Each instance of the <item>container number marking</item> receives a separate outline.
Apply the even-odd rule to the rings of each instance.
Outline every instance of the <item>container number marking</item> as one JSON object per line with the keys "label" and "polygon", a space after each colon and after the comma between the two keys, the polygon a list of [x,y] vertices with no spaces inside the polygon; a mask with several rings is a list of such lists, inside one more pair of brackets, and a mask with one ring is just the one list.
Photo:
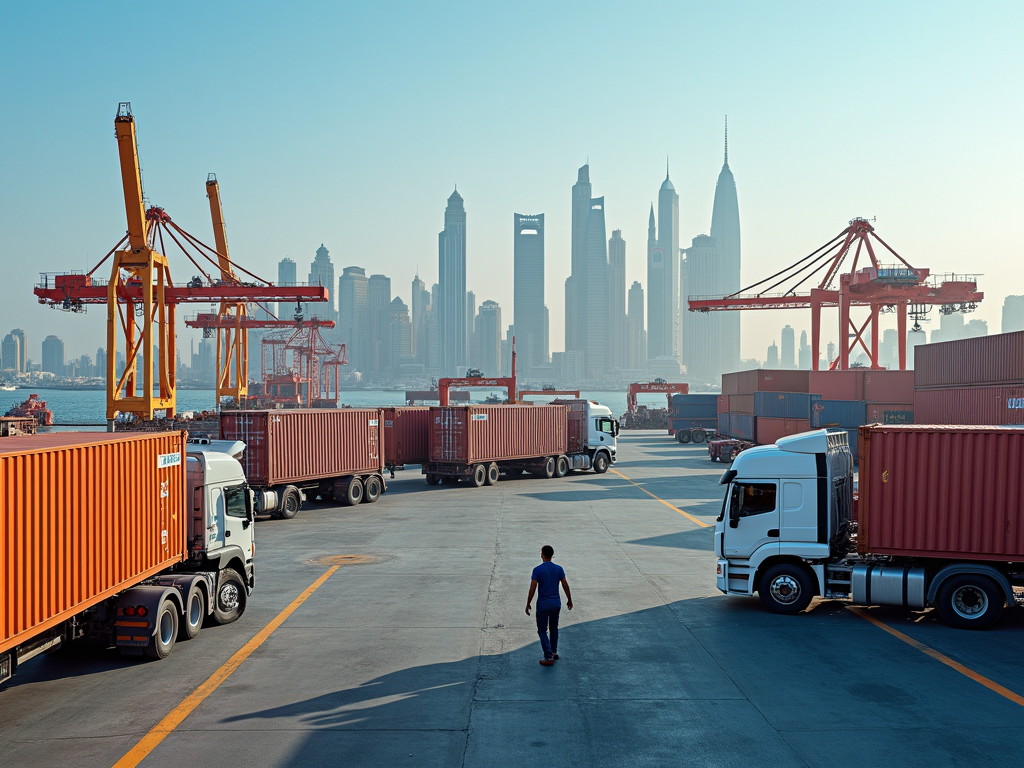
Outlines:
{"label": "container number marking", "polygon": [[378,420],[376,419],[373,419],[369,420],[369,426],[373,427],[377,427],[378,425]]}
{"label": "container number marking", "polygon": [[167,454],[162,454],[158,456],[157,463],[157,468],[160,469],[180,465],[181,463],[181,457],[180,453],[171,453]]}
{"label": "container number marking", "polygon": [[475,421],[484,421],[488,420],[488,414],[484,413],[485,414],[472,414],[471,420]]}
{"label": "container number marking", "polygon": [[1014,397],[1007,399],[1007,405],[1008,409],[1024,410],[1024,397]]}
{"label": "container number marking", "polygon": [[393,426],[393,420],[388,419],[390,420],[385,420],[384,426],[387,428],[392,428]]}

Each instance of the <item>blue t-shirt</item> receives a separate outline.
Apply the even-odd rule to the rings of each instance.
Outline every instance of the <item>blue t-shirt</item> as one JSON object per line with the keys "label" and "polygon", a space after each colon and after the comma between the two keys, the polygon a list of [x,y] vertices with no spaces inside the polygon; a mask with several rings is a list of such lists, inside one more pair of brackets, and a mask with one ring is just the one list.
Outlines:
{"label": "blue t-shirt", "polygon": [[561,607],[559,588],[560,581],[566,577],[562,567],[552,562],[548,561],[534,567],[531,578],[538,583],[537,604],[537,609],[552,609]]}

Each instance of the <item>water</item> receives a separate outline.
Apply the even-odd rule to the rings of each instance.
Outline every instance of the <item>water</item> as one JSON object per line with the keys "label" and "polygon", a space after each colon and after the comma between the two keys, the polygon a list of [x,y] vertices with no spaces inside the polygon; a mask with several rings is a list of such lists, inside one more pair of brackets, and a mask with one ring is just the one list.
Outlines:
{"label": "water", "polygon": [[[37,387],[32,389],[21,389],[11,392],[0,392],[0,414],[5,413],[9,408],[26,400],[31,392],[37,392],[54,414],[55,425],[75,428],[74,425],[90,424],[97,425],[105,424],[106,414],[106,396],[104,390],[68,390]],[[380,407],[405,405],[404,391],[361,390],[342,392],[341,402],[351,407]],[[216,401],[213,390],[177,390],[177,408],[178,412],[212,410]],[[626,409],[626,392],[594,391],[582,392],[581,396],[608,406],[614,415],[620,416]],[[470,390],[472,403],[481,403],[491,394],[505,396],[504,390],[481,390]],[[665,396],[661,394],[651,395],[640,395],[641,402],[654,407],[665,407]],[[76,427],[80,429],[101,429],[102,427]],[[529,399],[542,402],[541,397]]]}

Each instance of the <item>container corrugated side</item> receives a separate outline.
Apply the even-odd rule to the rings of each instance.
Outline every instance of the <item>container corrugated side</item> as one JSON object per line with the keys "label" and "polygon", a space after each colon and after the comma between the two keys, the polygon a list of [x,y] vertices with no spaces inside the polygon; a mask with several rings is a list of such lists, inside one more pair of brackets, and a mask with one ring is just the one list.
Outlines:
{"label": "container corrugated side", "polygon": [[754,395],[754,412],[757,417],[785,418],[811,420],[812,406],[815,401],[820,400],[820,396],[799,392],[759,392]]}
{"label": "container corrugated side", "polygon": [[567,452],[567,407],[560,405],[534,405],[508,404],[435,407],[431,407],[431,431],[430,460],[437,463],[470,464],[509,460],[526,459],[563,454]]}
{"label": "container corrugated side", "polygon": [[939,389],[919,389],[915,391],[914,420],[919,424],[1024,425],[1024,385],[1019,386],[962,387]]}
{"label": "container corrugated side", "polygon": [[428,406],[408,406],[382,409],[382,432],[384,439],[384,454],[387,466],[401,466],[407,464],[421,464],[429,459],[429,448],[430,410]]}
{"label": "container corrugated side", "polygon": [[731,436],[730,429],[730,413],[718,413],[717,430],[720,435],[727,436]]}
{"label": "container corrugated side", "polygon": [[914,348],[915,386],[919,388],[959,386],[967,386],[1024,384],[1024,331],[1014,332],[918,346]]}
{"label": "container corrugated side", "polygon": [[587,447],[589,426],[587,420],[588,401],[583,399],[557,398],[551,402],[555,405],[564,405],[567,409],[567,453],[582,453]]}
{"label": "container corrugated side", "polygon": [[812,416],[811,420],[812,428],[822,428],[839,427],[847,430],[856,429],[867,422],[867,405],[863,401],[855,400],[828,400],[822,399],[815,401],[812,405]]}
{"label": "container corrugated side", "polygon": [[724,413],[728,413],[730,410],[730,395],[719,395],[717,401],[717,411],[719,414]]}
{"label": "container corrugated side", "polygon": [[[867,424],[876,423],[893,425],[898,424],[915,424],[913,406],[902,403],[896,403],[884,404],[872,403],[866,405],[866,419],[860,424]],[[859,425],[842,425],[846,426],[861,426]]]}
{"label": "container corrugated side", "polygon": [[897,403],[912,404],[914,395],[914,371],[884,370],[867,370],[864,374],[864,400],[869,403]]}
{"label": "container corrugated side", "polygon": [[842,401],[864,401],[864,369],[851,369],[838,371],[809,371],[808,386],[808,391],[820,395],[823,400]]}
{"label": "container corrugated side", "polygon": [[185,434],[181,432],[124,435],[69,432],[7,438],[0,442],[0,653],[114,594],[187,558],[187,520],[185,506]]}
{"label": "container corrugated side", "polygon": [[280,409],[276,410],[229,411],[222,413],[220,425],[221,439],[242,440],[247,445],[241,461],[247,478],[255,486],[290,484],[382,471],[384,457],[379,409]]}
{"label": "container corrugated side", "polygon": [[748,441],[749,442],[756,442],[757,437],[756,426],[756,419],[752,414],[729,413],[729,435],[734,438]]}
{"label": "container corrugated side", "polygon": [[700,419],[705,418],[716,418],[718,411],[718,395],[710,394],[676,394],[671,397],[671,415],[675,417]]}
{"label": "container corrugated side", "polygon": [[885,426],[871,425],[860,428],[859,517],[858,551],[874,554],[1024,562],[1024,430],[998,427]]}
{"label": "container corrugated side", "polygon": [[757,442],[766,445],[774,444],[779,439],[791,435],[811,431],[810,419],[774,418],[757,416],[756,421],[756,428]]}
{"label": "container corrugated side", "polygon": [[756,392],[776,391],[789,392],[807,392],[810,371],[796,370],[752,369],[722,375],[722,388],[723,394],[752,394]]}
{"label": "container corrugated side", "polygon": [[754,415],[754,394],[739,394],[730,396],[730,413],[740,413]]}

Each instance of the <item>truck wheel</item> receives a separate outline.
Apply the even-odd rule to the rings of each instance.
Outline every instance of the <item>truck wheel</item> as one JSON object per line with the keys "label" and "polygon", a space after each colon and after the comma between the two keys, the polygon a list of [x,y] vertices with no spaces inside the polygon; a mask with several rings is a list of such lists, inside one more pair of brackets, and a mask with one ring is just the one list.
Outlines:
{"label": "truck wheel", "polygon": [[426,483],[431,486],[435,486],[441,484],[441,476],[434,474],[426,474]]}
{"label": "truck wheel", "polygon": [[487,485],[493,486],[499,481],[500,475],[500,469],[496,463],[492,462],[487,468]]}
{"label": "truck wheel", "polygon": [[363,500],[364,492],[364,488],[363,484],[358,477],[352,477],[349,481],[346,487],[343,499],[344,503],[350,506],[357,506]]}
{"label": "truck wheel", "polygon": [[600,474],[607,473],[609,466],[609,460],[607,455],[603,451],[594,457],[593,464],[593,469],[595,473]]}
{"label": "truck wheel", "polygon": [[702,444],[706,442],[707,436],[706,432],[702,429],[699,428],[692,431],[691,436],[692,442],[696,444]]}
{"label": "truck wheel", "polygon": [[691,442],[691,432],[688,430],[682,430],[677,433],[677,438],[678,442],[682,444],[686,444]]}
{"label": "truck wheel", "polygon": [[961,628],[977,629],[989,626],[999,617],[1004,606],[1005,597],[999,587],[988,578],[982,575],[964,574],[949,578],[941,587],[936,604],[942,618],[950,625]]}
{"label": "truck wheel", "polygon": [[368,503],[373,503],[378,500],[382,492],[382,483],[379,477],[372,475],[366,478],[364,482],[364,489],[363,502]]}
{"label": "truck wheel", "polygon": [[544,463],[542,474],[546,479],[550,479],[554,477],[556,473],[556,469],[557,465],[555,457],[548,457]]}
{"label": "truck wheel", "polygon": [[556,467],[555,476],[559,478],[565,477],[569,471],[569,462],[566,456],[559,456],[556,461]]}
{"label": "truck wheel", "polygon": [[186,602],[184,615],[179,623],[178,640],[185,641],[195,638],[201,631],[206,615],[206,601],[202,591],[197,585],[193,585],[189,592]]}
{"label": "truck wheel", "polygon": [[763,603],[773,612],[781,614],[796,614],[807,608],[813,597],[813,588],[807,573],[800,567],[792,564],[782,563],[772,567],[762,576],[758,588],[759,595]]}
{"label": "truck wheel", "polygon": [[478,464],[473,467],[472,482],[475,487],[481,487],[485,485],[487,480],[487,467],[482,464]]}
{"label": "truck wheel", "polygon": [[238,619],[245,612],[247,596],[244,581],[238,572],[232,568],[225,568],[218,573],[217,593],[212,615],[215,622],[222,625],[230,623]]}
{"label": "truck wheel", "polygon": [[734,462],[738,456],[741,451],[737,448],[732,448],[729,453],[729,461]]}
{"label": "truck wheel", "polygon": [[301,496],[298,488],[294,486],[288,485],[283,492],[278,512],[278,516],[283,519],[291,519],[296,516],[301,506]]}
{"label": "truck wheel", "polygon": [[162,659],[169,655],[174,645],[178,632],[178,607],[173,601],[165,598],[160,605],[155,618],[156,630],[144,652],[147,657],[155,659]]}

